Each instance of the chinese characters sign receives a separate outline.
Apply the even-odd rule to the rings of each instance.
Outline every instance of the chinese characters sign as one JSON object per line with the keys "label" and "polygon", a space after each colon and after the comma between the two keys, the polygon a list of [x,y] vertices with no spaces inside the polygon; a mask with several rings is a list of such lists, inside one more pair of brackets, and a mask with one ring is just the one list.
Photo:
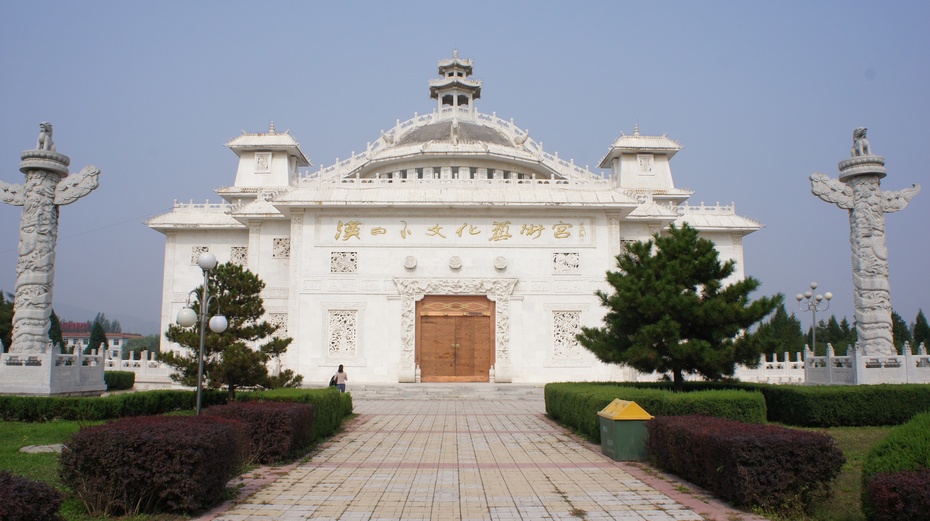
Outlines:
{"label": "chinese characters sign", "polygon": [[318,222],[318,244],[374,246],[404,245],[417,246],[489,246],[493,245],[542,246],[570,245],[575,246],[593,246],[593,220],[586,218],[571,219],[499,218],[461,218],[457,219],[412,217],[408,218],[360,217],[346,216],[342,218],[321,218]]}

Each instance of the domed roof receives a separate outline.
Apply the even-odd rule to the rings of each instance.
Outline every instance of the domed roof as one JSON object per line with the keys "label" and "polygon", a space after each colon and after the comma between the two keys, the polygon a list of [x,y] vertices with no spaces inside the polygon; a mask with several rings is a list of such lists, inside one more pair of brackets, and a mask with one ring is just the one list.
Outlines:
{"label": "domed roof", "polygon": [[512,142],[494,128],[463,121],[454,120],[448,120],[435,123],[431,123],[414,129],[402,135],[396,142],[397,146],[435,142],[467,143],[469,144],[486,143],[504,146],[513,146]]}

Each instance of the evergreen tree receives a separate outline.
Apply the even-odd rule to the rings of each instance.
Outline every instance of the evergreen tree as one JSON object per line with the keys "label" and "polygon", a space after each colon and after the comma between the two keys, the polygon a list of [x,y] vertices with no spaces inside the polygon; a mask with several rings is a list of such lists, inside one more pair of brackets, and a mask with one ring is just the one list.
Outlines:
{"label": "evergreen tree", "polygon": [[840,325],[842,336],[835,346],[837,355],[846,355],[850,346],[854,346],[857,342],[857,333],[856,328],[851,326],[845,315],[840,323]]}
{"label": "evergreen tree", "polygon": [[780,295],[749,301],[749,294],[759,286],[759,281],[750,277],[723,287],[723,281],[735,271],[734,261],[721,264],[714,243],[699,237],[697,231],[686,224],[680,228],[671,225],[667,235],[654,234],[653,240],[629,244],[617,258],[618,272],[607,271],[607,280],[615,293],[596,292],[607,311],[602,328],[583,328],[577,337],[580,343],[605,363],[622,363],[644,372],[672,372],[676,390],[683,390],[684,374],[699,374],[710,380],[733,375],[737,363],[755,365],[762,349],[750,334],[735,342],[737,335],[762,319],[783,302]]}
{"label": "evergreen tree", "polygon": [[753,334],[764,354],[773,353],[782,358],[784,353],[798,353],[803,351],[805,340],[800,322],[794,314],[788,315],[784,304],[780,304],[776,309],[770,320],[761,324]]}
{"label": "evergreen tree", "polygon": [[160,340],[159,335],[148,335],[140,338],[131,338],[127,340],[122,353],[123,359],[129,359],[131,354],[133,359],[139,357],[138,353],[145,351],[158,355],[160,347],[159,344]]}
{"label": "evergreen tree", "polygon": [[52,343],[53,349],[56,349],[59,345],[63,352],[66,348],[63,338],[60,320],[56,313],[52,309],[50,317],[49,337]]}
{"label": "evergreen tree", "polygon": [[94,322],[92,326],[89,338],[88,347],[84,350],[84,354],[91,354],[98,349],[102,350],[101,353],[105,352],[108,346],[108,342],[106,336],[103,326],[100,322]]}
{"label": "evergreen tree", "polygon": [[0,344],[2,344],[0,352],[8,352],[12,343],[13,318],[14,312],[14,299],[12,295],[4,291],[0,290]]}
{"label": "evergreen tree", "polygon": [[[228,328],[222,333],[215,333],[206,328],[204,347],[204,385],[212,389],[227,388],[230,400],[234,398],[236,388],[246,386],[298,386],[303,378],[289,370],[283,371],[282,376],[276,379],[269,377],[266,363],[285,352],[292,339],[272,336],[278,328],[262,319],[265,313],[260,293],[266,285],[258,276],[236,264],[228,263],[218,266],[209,272],[208,283],[210,294],[217,298],[208,310],[211,315],[221,312],[228,319]],[[195,386],[198,373],[199,323],[190,328],[183,328],[173,323],[165,334],[169,340],[188,348],[189,352],[172,351],[160,354],[160,359],[178,370],[171,378],[187,386]],[[194,302],[193,309],[198,315],[202,303]],[[195,290],[198,295],[202,295],[203,286]]]}
{"label": "evergreen tree", "polygon": [[892,332],[894,344],[899,353],[901,353],[905,342],[910,343],[912,339],[911,337],[909,328],[906,322],[897,312],[892,311]]}
{"label": "evergreen tree", "polygon": [[923,312],[920,308],[915,321],[913,332],[913,342],[916,349],[922,342],[926,348],[930,349],[930,327]]}

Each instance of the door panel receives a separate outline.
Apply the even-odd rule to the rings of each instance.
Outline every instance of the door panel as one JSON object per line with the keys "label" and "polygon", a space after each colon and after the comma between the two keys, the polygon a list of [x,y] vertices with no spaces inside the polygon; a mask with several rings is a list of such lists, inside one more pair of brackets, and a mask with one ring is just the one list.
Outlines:
{"label": "door panel", "polygon": [[417,346],[417,359],[421,372],[421,382],[488,382],[493,358],[493,328],[491,302],[481,297],[426,297],[422,303],[418,315]]}

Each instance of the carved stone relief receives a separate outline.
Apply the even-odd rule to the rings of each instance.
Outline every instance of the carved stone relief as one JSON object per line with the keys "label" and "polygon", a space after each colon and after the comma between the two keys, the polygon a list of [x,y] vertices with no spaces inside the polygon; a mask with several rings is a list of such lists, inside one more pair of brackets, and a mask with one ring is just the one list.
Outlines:
{"label": "carved stone relief", "polygon": [[358,252],[331,252],[331,273],[358,273]]}
{"label": "carved stone relief", "polygon": [[328,343],[328,359],[349,358],[355,358],[358,346],[357,310],[329,310],[328,317],[328,325],[327,330],[329,334]]}
{"label": "carved stone relief", "polygon": [[274,334],[275,337],[287,337],[287,313],[268,313],[268,323],[277,328]]}
{"label": "carved stone relief", "polygon": [[580,254],[576,252],[570,252],[568,253],[553,253],[553,272],[559,274],[563,274],[578,273],[580,270]]}
{"label": "carved stone relief", "polygon": [[271,171],[271,164],[272,154],[269,152],[255,152],[255,173],[267,173]]}
{"label": "carved stone relief", "polygon": [[272,255],[273,258],[290,258],[290,238],[273,238],[273,242]]}
{"label": "carved stone relief", "polygon": [[552,355],[552,362],[555,364],[575,364],[581,361],[582,355],[582,348],[574,335],[580,333],[580,324],[581,312],[577,311],[554,311],[552,314],[552,344],[553,348]]}
{"label": "carved stone relief", "polygon": [[209,246],[192,246],[191,260],[190,265],[197,265],[197,261],[202,253],[209,252]]}
{"label": "carved stone relief", "polygon": [[248,246],[231,246],[231,252],[230,259],[232,263],[237,265],[244,266],[248,265]]}

